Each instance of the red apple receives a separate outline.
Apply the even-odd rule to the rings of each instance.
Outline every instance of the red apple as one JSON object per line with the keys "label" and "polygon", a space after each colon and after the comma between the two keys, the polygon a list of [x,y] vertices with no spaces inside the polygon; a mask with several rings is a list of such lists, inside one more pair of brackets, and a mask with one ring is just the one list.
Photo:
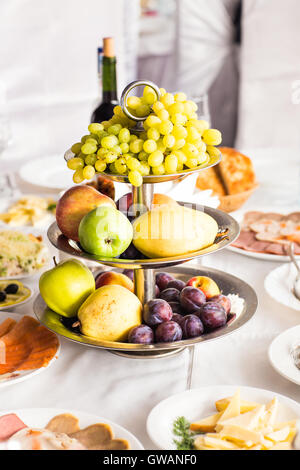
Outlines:
{"label": "red apple", "polygon": [[65,192],[58,202],[56,209],[56,218],[58,226],[61,231],[66,237],[79,242],[78,229],[81,219],[88,213],[97,207],[103,205],[110,205],[116,208],[114,201],[106,195],[102,194],[93,187],[85,185],[75,186]]}
{"label": "red apple", "polygon": [[215,281],[208,277],[204,276],[197,276],[192,278],[187,282],[187,286],[191,286],[200,289],[205,295],[207,299],[209,299],[220,294],[220,291],[218,286]]}
{"label": "red apple", "polygon": [[127,276],[125,274],[119,273],[112,271],[107,271],[97,276],[96,281],[96,289],[97,289],[105,285],[118,285],[122,286],[126,288],[132,292],[134,292],[134,285],[131,279]]}

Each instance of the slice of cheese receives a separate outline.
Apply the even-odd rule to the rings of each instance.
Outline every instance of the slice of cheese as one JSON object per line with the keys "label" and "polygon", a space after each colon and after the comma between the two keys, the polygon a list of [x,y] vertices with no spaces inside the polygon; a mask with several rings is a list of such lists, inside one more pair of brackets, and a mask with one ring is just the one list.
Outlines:
{"label": "slice of cheese", "polygon": [[276,443],[284,441],[286,441],[290,433],[290,427],[288,426],[285,427],[277,431],[272,432],[266,435],[265,438],[275,442]]}
{"label": "slice of cheese", "polygon": [[259,405],[253,410],[232,418],[225,420],[219,420],[218,427],[229,425],[235,425],[243,428],[249,430],[253,430],[259,426],[259,422],[265,411],[265,405]]}
{"label": "slice of cheese", "polygon": [[217,450],[238,450],[239,448],[238,446],[231,442],[220,438],[207,436],[204,436],[204,444],[213,448]]}
{"label": "slice of cheese", "polygon": [[219,420],[215,429],[217,433],[221,428],[222,430],[222,422],[228,420],[228,419],[236,417],[240,415],[240,391],[239,388],[231,399],[228,405]]}
{"label": "slice of cheese", "polygon": [[244,446],[251,447],[256,444],[260,444],[262,440],[262,436],[260,432],[255,431],[246,429],[239,426],[233,425],[227,425],[222,428],[220,434],[223,438],[231,440],[236,443],[240,443]]}
{"label": "slice of cheese", "polygon": [[265,415],[263,421],[265,427],[270,426],[274,427],[276,421],[278,410],[278,399],[275,397],[271,402],[266,405],[266,410]]}
{"label": "slice of cheese", "polygon": [[196,422],[191,424],[190,427],[191,430],[197,432],[212,432],[215,430],[215,426],[216,426],[223,413],[224,412],[220,412],[216,414],[215,414]]}
{"label": "slice of cheese", "polygon": [[204,444],[204,440],[203,436],[198,436],[194,441],[194,445],[195,449],[200,450],[214,450],[211,447],[207,446]]}
{"label": "slice of cheese", "polygon": [[[240,412],[243,413],[250,411],[260,405],[257,403],[241,400],[240,403]],[[218,412],[223,411],[226,409],[232,398],[233,397],[228,397],[223,399],[222,399],[215,402],[215,405]]]}

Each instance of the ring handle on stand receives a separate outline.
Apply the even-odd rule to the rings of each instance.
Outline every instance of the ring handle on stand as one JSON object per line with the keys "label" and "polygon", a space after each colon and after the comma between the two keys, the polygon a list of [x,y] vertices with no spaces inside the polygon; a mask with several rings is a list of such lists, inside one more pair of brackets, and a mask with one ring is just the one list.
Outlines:
{"label": "ring handle on stand", "polygon": [[127,107],[127,98],[129,93],[135,88],[139,86],[148,86],[154,90],[157,96],[158,101],[159,100],[161,96],[160,90],[158,86],[154,83],[150,81],[146,80],[136,80],[127,85],[124,89],[121,96],[120,103],[121,106],[123,111],[129,119],[139,122],[145,121],[145,119],[149,116],[139,117],[132,114],[131,114]]}

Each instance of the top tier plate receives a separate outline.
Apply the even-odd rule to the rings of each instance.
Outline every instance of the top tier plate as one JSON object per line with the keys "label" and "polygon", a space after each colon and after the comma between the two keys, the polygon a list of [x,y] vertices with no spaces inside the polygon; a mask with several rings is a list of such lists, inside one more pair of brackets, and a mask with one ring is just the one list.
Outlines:
{"label": "top tier plate", "polygon": [[[226,237],[222,237],[212,245],[200,250],[171,257],[163,258],[131,260],[127,259],[111,258],[104,258],[100,256],[90,254],[83,251],[78,243],[65,237],[54,222],[48,229],[48,237],[50,241],[57,249],[66,253],[72,256],[76,256],[85,259],[98,262],[102,264],[122,269],[147,269],[159,268],[181,264],[202,256],[213,253],[232,243],[238,237],[240,228],[238,222],[228,214],[213,208],[192,204],[193,208],[200,211],[203,211],[215,219],[219,227],[219,231],[222,233],[226,231]],[[185,204],[179,202],[179,204]]]}
{"label": "top tier plate", "polygon": [[[193,169],[187,169],[177,173],[171,174],[157,175],[153,175],[143,176],[143,184],[150,184],[174,181],[199,171],[207,169],[216,165],[221,161],[221,155],[217,157],[211,157],[208,162],[206,162]],[[102,172],[104,173],[96,173],[101,174],[107,178],[113,181],[123,183],[129,183],[128,175],[124,175]],[[75,155],[69,148],[64,155],[64,159],[67,161],[74,157]]]}

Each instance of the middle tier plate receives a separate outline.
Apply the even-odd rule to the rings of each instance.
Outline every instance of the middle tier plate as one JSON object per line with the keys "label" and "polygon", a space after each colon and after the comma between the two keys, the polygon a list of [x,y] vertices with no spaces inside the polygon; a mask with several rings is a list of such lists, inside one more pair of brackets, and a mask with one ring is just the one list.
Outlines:
{"label": "middle tier plate", "polygon": [[[220,234],[226,232],[226,236],[219,239],[212,245],[200,250],[171,257],[150,259],[148,258],[135,260],[115,258],[105,258],[85,252],[80,248],[79,244],[65,237],[61,232],[56,223],[53,223],[48,230],[48,237],[51,242],[57,249],[70,255],[86,259],[86,260],[95,261],[105,265],[122,269],[147,269],[159,268],[177,265],[187,262],[191,260],[217,251],[232,243],[236,239],[239,234],[240,228],[238,222],[228,214],[213,208],[192,204],[188,205],[196,210],[202,211],[214,218],[218,225]],[[185,203],[179,202],[182,206]]]}

